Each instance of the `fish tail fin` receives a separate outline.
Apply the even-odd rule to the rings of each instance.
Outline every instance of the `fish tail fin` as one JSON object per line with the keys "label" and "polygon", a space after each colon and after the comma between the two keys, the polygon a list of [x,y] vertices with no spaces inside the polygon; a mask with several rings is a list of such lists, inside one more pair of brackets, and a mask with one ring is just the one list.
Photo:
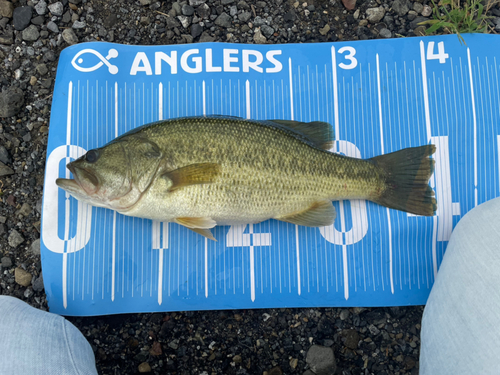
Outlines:
{"label": "fish tail fin", "polygon": [[369,160],[382,170],[385,176],[386,187],[379,197],[372,199],[374,202],[384,206],[418,215],[429,216],[433,216],[437,208],[437,203],[434,196],[434,192],[429,185],[429,180],[434,170],[434,160],[429,157],[436,151],[436,147],[432,144],[413,148],[408,148],[395,152],[375,157]]}

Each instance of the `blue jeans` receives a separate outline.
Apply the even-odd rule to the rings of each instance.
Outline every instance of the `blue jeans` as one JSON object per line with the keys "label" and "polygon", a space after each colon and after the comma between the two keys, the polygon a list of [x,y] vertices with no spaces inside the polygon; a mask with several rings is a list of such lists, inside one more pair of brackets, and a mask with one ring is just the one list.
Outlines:
{"label": "blue jeans", "polygon": [[500,261],[500,197],[480,205],[465,215],[457,225],[451,237],[434,285],[425,308],[422,323],[420,361],[420,375],[455,375],[476,374],[487,375],[500,374],[498,359],[500,355]]}
{"label": "blue jeans", "polygon": [[62,317],[57,315],[36,309],[18,299],[7,296],[0,296],[0,352],[2,356],[0,363],[0,374],[39,375],[97,375],[93,350],[81,332],[71,323]]}

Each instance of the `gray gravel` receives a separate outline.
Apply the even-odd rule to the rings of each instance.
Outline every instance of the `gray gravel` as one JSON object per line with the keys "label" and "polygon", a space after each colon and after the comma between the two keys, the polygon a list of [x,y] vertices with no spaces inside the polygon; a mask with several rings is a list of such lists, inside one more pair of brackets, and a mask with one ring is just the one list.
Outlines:
{"label": "gray gravel", "polygon": [[[251,0],[190,0],[182,2],[147,0],[62,0],[19,0],[15,2],[0,0],[0,293],[15,296],[42,310],[47,310],[40,259],[40,211],[52,93],[58,56],[61,50],[69,45],[96,40],[132,44],[171,44],[214,41],[244,43],[285,43],[324,42],[421,35],[426,29],[418,23],[429,19],[432,13],[431,2],[427,0],[378,0],[358,1],[353,10],[347,11],[339,0],[275,0],[271,2]],[[183,374],[346,374],[418,374],[420,322],[423,307],[367,308],[280,309],[134,314],[70,319],[85,335],[94,349],[99,374],[130,374],[139,372]],[[500,10],[498,6],[490,10],[492,29],[500,30]]]}

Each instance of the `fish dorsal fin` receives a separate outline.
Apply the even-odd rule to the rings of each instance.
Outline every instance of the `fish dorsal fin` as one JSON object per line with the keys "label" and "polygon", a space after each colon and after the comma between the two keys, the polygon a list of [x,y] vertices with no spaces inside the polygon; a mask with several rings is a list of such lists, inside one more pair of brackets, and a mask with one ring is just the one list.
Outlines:
{"label": "fish dorsal fin", "polygon": [[326,122],[315,121],[310,123],[290,120],[269,120],[272,122],[289,129],[303,136],[317,147],[326,150],[333,148],[333,142],[335,138],[334,130],[330,124]]}
{"label": "fish dorsal fin", "polygon": [[216,241],[211,232],[209,228],[212,228],[216,226],[216,222],[212,219],[208,217],[181,217],[173,220],[177,223],[184,226],[201,235],[211,240]]}
{"label": "fish dorsal fin", "polygon": [[276,219],[294,224],[311,227],[318,227],[327,226],[333,224],[336,216],[335,208],[333,206],[331,201],[320,201],[314,203],[311,207],[303,211],[297,213],[293,213],[289,215],[274,218]]}
{"label": "fish dorsal fin", "polygon": [[162,176],[166,177],[172,181],[172,185],[169,189],[170,192],[186,186],[198,184],[213,183],[220,172],[220,165],[215,163],[198,163],[185,166],[175,170],[163,173]]}

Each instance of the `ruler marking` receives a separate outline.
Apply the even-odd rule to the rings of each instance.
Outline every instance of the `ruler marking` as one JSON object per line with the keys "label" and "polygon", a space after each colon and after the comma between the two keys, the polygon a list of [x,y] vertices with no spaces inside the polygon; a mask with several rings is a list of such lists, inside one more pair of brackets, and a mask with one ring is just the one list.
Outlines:
{"label": "ruler marking", "polygon": [[468,47],[467,49],[468,69],[471,94],[471,101],[473,121],[473,143],[474,165],[474,198],[475,200],[474,203],[476,207],[478,204],[477,175],[477,123],[475,103],[475,96],[473,79],[471,58],[470,55],[470,50]]}

